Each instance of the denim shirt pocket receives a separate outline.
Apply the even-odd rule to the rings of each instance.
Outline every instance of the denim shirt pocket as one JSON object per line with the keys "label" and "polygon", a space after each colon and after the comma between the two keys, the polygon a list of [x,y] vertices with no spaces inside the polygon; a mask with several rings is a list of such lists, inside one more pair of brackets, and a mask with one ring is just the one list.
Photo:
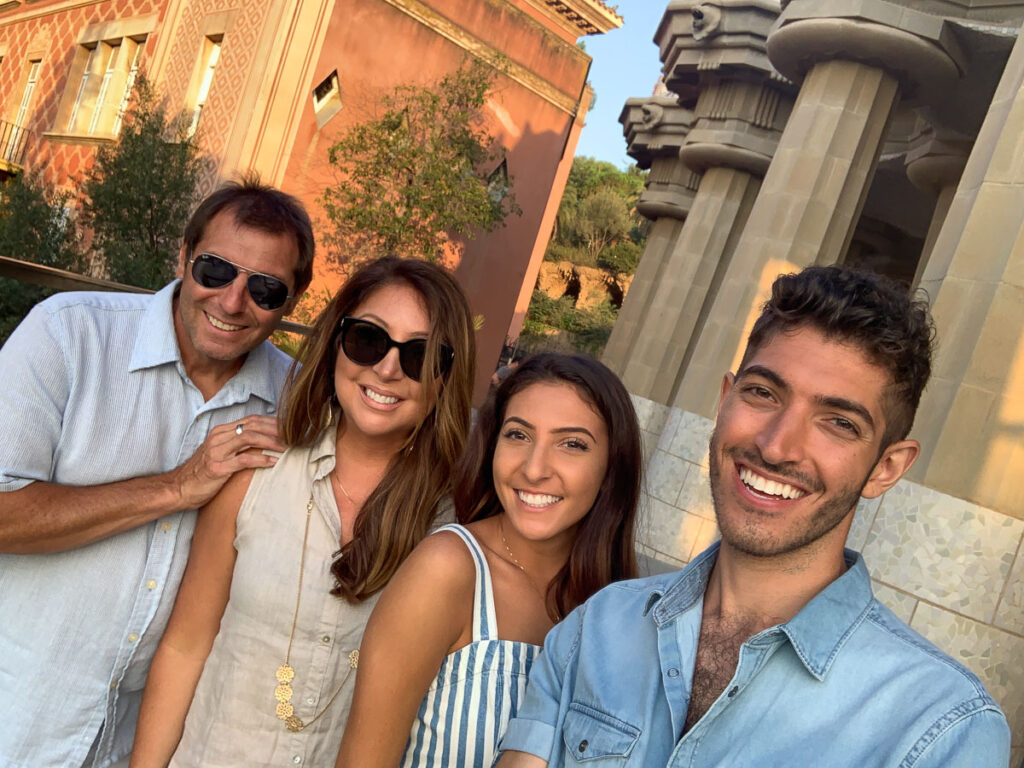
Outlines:
{"label": "denim shirt pocket", "polygon": [[599,765],[623,765],[641,735],[641,730],[632,725],[605,713],[574,701],[570,705],[563,722],[563,740],[567,754],[572,760],[566,762],[570,765],[595,762],[595,768]]}

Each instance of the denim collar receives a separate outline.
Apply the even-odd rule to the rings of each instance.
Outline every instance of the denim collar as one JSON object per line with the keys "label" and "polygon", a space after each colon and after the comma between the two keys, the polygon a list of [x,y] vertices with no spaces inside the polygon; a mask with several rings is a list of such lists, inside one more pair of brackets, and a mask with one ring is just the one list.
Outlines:
{"label": "denim collar", "polygon": [[[129,370],[133,372],[166,364],[175,364],[183,377],[188,376],[184,371],[173,322],[173,301],[178,292],[181,280],[174,280],[152,296],[144,311],[132,353]],[[264,342],[250,351],[238,372],[228,381],[214,399],[221,403],[245,402],[251,394],[271,404],[276,404],[280,395],[274,379],[270,345]]]}
{"label": "denim collar", "polygon": [[[790,621],[762,631],[747,641],[752,646],[770,646],[782,634],[788,639],[807,671],[818,680],[824,679],[837,655],[853,631],[868,616],[873,600],[869,574],[863,560],[857,552],[848,549],[843,551],[847,570],[818,594]],[[673,621],[701,600],[720,547],[717,541],[692,561],[680,574],[677,580],[663,591],[654,590],[648,598],[647,605],[655,623],[659,628]]]}

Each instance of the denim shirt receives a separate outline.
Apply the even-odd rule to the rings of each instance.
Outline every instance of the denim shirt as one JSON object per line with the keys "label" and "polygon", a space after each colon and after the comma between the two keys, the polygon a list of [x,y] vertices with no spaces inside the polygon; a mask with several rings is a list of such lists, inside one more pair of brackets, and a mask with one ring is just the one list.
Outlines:
{"label": "denim shirt", "polygon": [[[190,457],[214,426],[254,413],[273,413],[291,359],[266,343],[250,352],[238,373],[207,402],[186,375],[174,333],[171,308],[177,282],[150,296],[108,293],[59,294],[37,305],[0,350],[0,492],[17,490],[36,480],[83,487],[168,471]],[[101,768],[130,751],[140,698],[151,658],[170,612],[191,543],[195,512],[173,514],[92,544],[56,554],[0,555],[0,768],[81,767],[95,745],[90,763]]]}
{"label": "denim shirt", "polygon": [[717,543],[680,572],[611,585],[593,597],[548,634],[543,652],[533,668],[525,702],[507,730],[500,748],[530,753],[548,760],[550,766],[703,768],[713,766],[780,768],[792,766],[938,768],[1007,768],[1010,736],[1004,715],[976,677],[901,622],[872,596],[869,575],[860,556],[847,550],[848,570],[807,604],[791,621],[762,631],[742,644],[735,674],[713,705],[684,735],[706,584],[717,554]]}

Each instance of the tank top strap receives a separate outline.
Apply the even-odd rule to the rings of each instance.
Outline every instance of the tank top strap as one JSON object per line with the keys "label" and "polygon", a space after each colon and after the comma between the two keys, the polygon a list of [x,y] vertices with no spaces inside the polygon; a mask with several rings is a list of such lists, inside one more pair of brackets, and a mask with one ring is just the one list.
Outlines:
{"label": "tank top strap", "polygon": [[475,586],[473,612],[473,643],[497,638],[497,626],[491,577],[484,551],[473,535],[464,526],[457,524],[447,524],[436,529],[434,533],[441,531],[450,531],[460,536],[471,553],[475,569]]}

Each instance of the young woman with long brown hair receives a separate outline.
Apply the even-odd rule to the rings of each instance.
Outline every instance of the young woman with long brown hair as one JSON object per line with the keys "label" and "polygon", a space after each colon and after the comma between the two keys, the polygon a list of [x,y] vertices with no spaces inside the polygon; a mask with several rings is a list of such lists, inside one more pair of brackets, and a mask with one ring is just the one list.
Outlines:
{"label": "young woman with long brown hair", "polygon": [[168,627],[157,651],[145,691],[131,764],[135,768],[154,766],[264,766],[288,764],[326,765],[334,759],[347,717],[364,628],[378,594],[434,522],[438,507],[450,490],[452,469],[465,444],[475,359],[472,323],[465,297],[451,276],[440,268],[422,262],[386,257],[357,270],[321,314],[302,350],[280,413],[281,436],[290,447],[270,469],[238,473],[200,513],[189,561]]}
{"label": "young woman with long brown hair", "polygon": [[604,365],[583,356],[544,354],[526,360],[500,384],[480,413],[470,446],[456,473],[454,496],[460,525],[445,526],[422,542],[399,570],[382,595],[367,628],[353,706],[336,765],[348,768],[423,768],[441,765],[490,767],[499,738],[523,695],[530,666],[548,629],[610,581],[636,576],[633,528],[641,481],[641,446],[635,411],[624,386]]}

